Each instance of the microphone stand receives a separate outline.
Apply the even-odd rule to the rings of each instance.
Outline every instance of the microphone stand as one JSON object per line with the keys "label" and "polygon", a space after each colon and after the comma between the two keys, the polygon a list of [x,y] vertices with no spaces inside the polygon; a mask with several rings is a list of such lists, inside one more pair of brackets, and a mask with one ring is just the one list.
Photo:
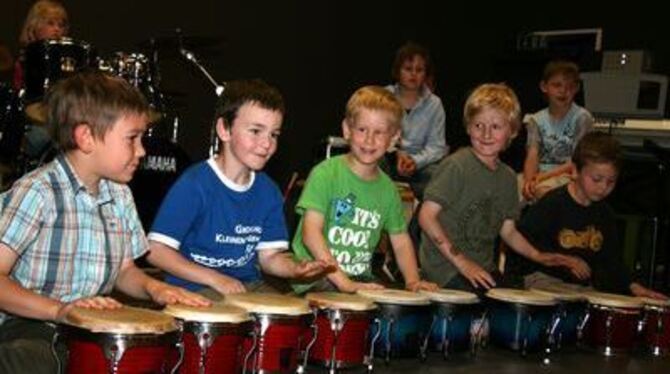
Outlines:
{"label": "microphone stand", "polygon": [[[199,70],[212,85],[215,93],[219,97],[222,95],[225,89],[225,85],[220,84],[216,81],[205,67],[201,64],[196,56],[193,52],[188,50],[183,47],[183,42],[180,29],[176,29],[179,47],[179,53],[187,60],[197,67]],[[216,131],[216,124],[210,128],[210,139],[209,156],[211,157],[218,153],[219,149],[219,143]]]}

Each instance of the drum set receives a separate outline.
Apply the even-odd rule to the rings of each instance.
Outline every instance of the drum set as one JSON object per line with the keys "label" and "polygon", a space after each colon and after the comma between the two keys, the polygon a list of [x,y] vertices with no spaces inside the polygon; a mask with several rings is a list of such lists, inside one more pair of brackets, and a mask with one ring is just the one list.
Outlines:
{"label": "drum set", "polygon": [[52,129],[47,128],[46,109],[43,102],[46,93],[59,81],[79,72],[95,70],[124,79],[139,90],[146,98],[150,108],[149,120],[151,125],[143,140],[146,155],[131,185],[141,218],[146,228],[150,224],[162,198],[181,172],[192,162],[178,142],[179,119],[177,113],[166,105],[165,97],[158,88],[159,84],[158,54],[155,50],[149,54],[134,52],[116,52],[109,56],[101,56],[89,43],[68,38],[32,42],[25,48],[22,61],[23,87],[18,92],[8,85],[0,85],[0,159],[6,167],[4,180],[9,181],[51,160],[57,152],[51,139]]}
{"label": "drum set", "polygon": [[64,343],[67,348],[68,373],[180,373],[184,374],[235,373],[303,373],[309,369],[308,363],[320,366],[334,373],[341,369],[362,368],[372,373],[374,357],[380,357],[388,364],[400,356],[424,360],[429,352],[440,352],[445,358],[458,352],[476,353],[474,347],[484,346],[489,339],[498,346],[520,352],[524,356],[531,352],[542,353],[547,364],[549,352],[571,346],[607,355],[629,355],[639,350],[654,357],[670,355],[670,302],[594,292],[579,293],[558,287],[546,287],[529,290],[496,288],[481,297],[471,293],[455,290],[416,293],[392,289],[359,291],[357,295],[332,292],[309,293],[304,298],[275,294],[249,293],[226,296],[222,302],[205,309],[173,304],[160,311],[129,307],[108,311],[75,308],[58,328],[53,343],[55,356],[58,344]]}

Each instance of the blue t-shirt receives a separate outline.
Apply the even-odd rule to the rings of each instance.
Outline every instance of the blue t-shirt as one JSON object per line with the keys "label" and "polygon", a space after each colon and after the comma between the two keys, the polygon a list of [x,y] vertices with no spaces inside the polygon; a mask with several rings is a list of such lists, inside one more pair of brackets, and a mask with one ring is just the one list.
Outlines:
{"label": "blue t-shirt", "polygon": [[[275,183],[264,173],[252,173],[248,185],[238,185],[226,177],[217,167],[214,159],[191,166],[175,183],[166,196],[156,216],[149,238],[179,250],[182,255],[189,260],[213,269],[244,282],[252,282],[260,279],[256,251],[266,249],[288,248],[288,236],[283,211],[283,202],[281,194]],[[198,290],[204,286],[168,275],[167,282],[193,290]]]}

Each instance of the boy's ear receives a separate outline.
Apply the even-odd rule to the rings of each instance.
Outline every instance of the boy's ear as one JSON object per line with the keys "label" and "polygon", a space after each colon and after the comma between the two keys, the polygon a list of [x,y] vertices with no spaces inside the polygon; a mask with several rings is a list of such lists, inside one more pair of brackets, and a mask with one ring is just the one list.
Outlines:
{"label": "boy's ear", "polygon": [[230,131],[230,126],[226,127],[225,122],[223,118],[218,118],[215,125],[217,136],[222,142],[225,142],[229,140],[231,136]]}
{"label": "boy's ear", "polygon": [[547,93],[547,83],[543,80],[539,82],[539,87],[542,93],[545,94]]}
{"label": "boy's ear", "polygon": [[349,124],[347,119],[345,118],[342,122],[342,133],[345,140],[349,140],[350,136],[350,129]]}
{"label": "boy's ear", "polygon": [[74,126],[73,132],[73,137],[76,145],[78,149],[85,153],[90,153],[93,149],[95,138],[90,126],[86,123],[81,123]]}

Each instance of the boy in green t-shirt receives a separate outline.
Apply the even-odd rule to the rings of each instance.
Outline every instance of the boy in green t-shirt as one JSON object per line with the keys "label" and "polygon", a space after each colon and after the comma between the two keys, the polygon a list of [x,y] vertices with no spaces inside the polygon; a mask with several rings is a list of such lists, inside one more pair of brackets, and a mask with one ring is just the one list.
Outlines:
{"label": "boy in green t-shirt", "polygon": [[313,258],[330,262],[337,261],[337,269],[322,280],[311,284],[297,283],[293,285],[295,292],[301,293],[311,290],[338,290],[342,292],[354,292],[360,289],[380,289],[384,287],[375,281],[371,271],[371,259],[383,231],[388,232],[398,265],[404,277],[406,288],[413,291],[421,289],[437,289],[437,285],[420,280],[413,246],[406,229],[401,200],[395,185],[387,175],[379,169],[378,163],[384,156],[388,148],[400,136],[400,123],[403,113],[401,105],[393,95],[382,87],[366,86],[356,91],[348,101],[342,127],[344,137],[349,143],[350,151],[346,154],[325,160],[312,170],[296,208],[302,216],[292,244],[296,258],[300,260]]}

